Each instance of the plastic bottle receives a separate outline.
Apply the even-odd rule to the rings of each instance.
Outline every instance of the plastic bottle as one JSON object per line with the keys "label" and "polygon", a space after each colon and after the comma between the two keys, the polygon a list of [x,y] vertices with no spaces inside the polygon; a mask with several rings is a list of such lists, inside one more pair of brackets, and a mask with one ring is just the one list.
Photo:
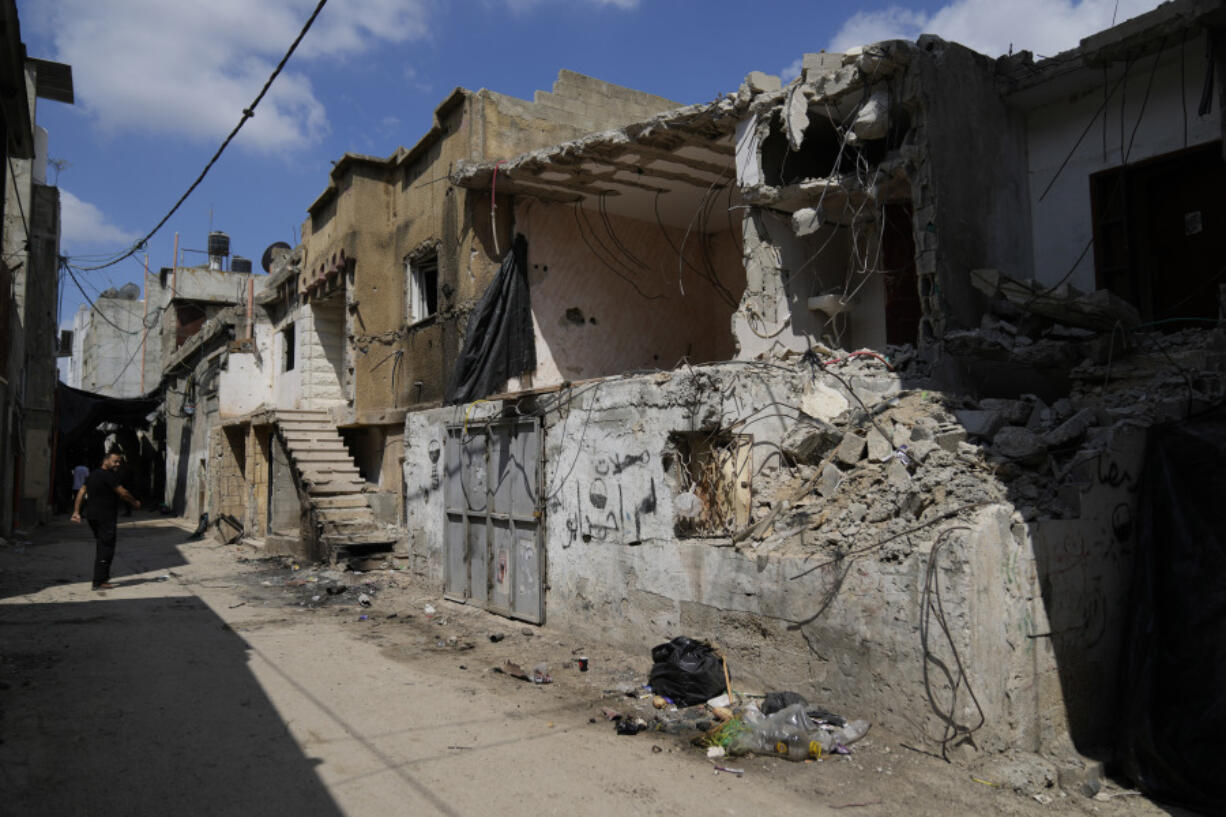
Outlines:
{"label": "plastic bottle", "polygon": [[806,716],[803,704],[794,704],[760,720],[745,723],[746,730],[732,741],[728,748],[730,754],[737,755],[749,753],[782,757],[795,761],[801,761],[822,756],[833,749],[835,742],[833,734],[819,728]]}

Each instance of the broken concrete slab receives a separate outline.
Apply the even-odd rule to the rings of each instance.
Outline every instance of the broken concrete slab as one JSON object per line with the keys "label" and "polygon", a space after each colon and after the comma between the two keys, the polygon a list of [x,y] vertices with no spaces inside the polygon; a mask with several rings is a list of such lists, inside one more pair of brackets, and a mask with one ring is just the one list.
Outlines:
{"label": "broken concrete slab", "polygon": [[807,207],[800,209],[793,213],[791,221],[792,229],[799,238],[816,232],[822,225],[823,219],[821,210],[815,207]]}
{"label": "broken concrete slab", "polygon": [[844,54],[838,53],[823,52],[807,53],[802,56],[802,77],[806,83],[813,81],[816,77],[839,70],[844,64]]}
{"label": "broken concrete slab", "polygon": [[934,441],[943,449],[951,453],[957,453],[960,444],[966,441],[968,436],[968,429],[958,426],[948,426],[940,429],[934,436]]}
{"label": "broken concrete slab", "polygon": [[981,410],[956,410],[954,414],[958,421],[963,427],[968,435],[985,439],[991,439],[994,435],[1004,424],[1004,416],[1000,411]]}
{"label": "broken concrete slab", "polygon": [[770,93],[782,90],[782,83],[780,77],[760,71],[752,71],[745,77],[745,83],[753,93]]}
{"label": "broken concrete slab", "polygon": [[931,439],[912,440],[907,450],[908,455],[915,461],[919,463],[924,463],[934,451],[941,450],[939,445]]}
{"label": "broken concrete slab", "polygon": [[912,482],[910,474],[906,466],[900,458],[893,458],[887,467],[887,477],[888,483],[893,489],[901,491],[910,489]]}
{"label": "broken concrete slab", "polygon": [[836,494],[843,477],[842,472],[835,466],[831,463],[827,463],[822,467],[817,485],[817,489],[820,495],[827,499],[831,498]]}
{"label": "broken concrete slab", "polygon": [[1090,407],[1081,410],[1052,430],[1043,435],[1042,440],[1049,447],[1060,447],[1073,442],[1083,437],[1088,429],[1098,423],[1098,412]]}
{"label": "broken concrete slab", "polygon": [[857,140],[872,140],[884,138],[888,128],[888,118],[889,98],[886,86],[880,85],[872,91],[868,98],[861,106],[852,124],[851,129]]}
{"label": "broken concrete slab", "polygon": [[894,450],[891,440],[886,438],[875,426],[868,430],[866,440],[869,459],[874,462],[885,462],[891,458]]}
{"label": "broken concrete slab", "polygon": [[808,108],[809,100],[802,90],[802,86],[797,84],[792,86],[789,90],[784,111],[785,127],[791,149],[797,151],[801,149],[805,132],[809,125],[809,119]]}
{"label": "broken concrete slab", "polygon": [[1034,404],[1025,400],[1014,400],[999,398],[985,398],[979,401],[979,407],[986,410],[997,411],[1001,412],[1006,424],[1022,426],[1027,425],[1034,410]]}
{"label": "broken concrete slab", "polygon": [[1050,319],[1057,322],[1074,326],[1109,331],[1119,325],[1127,329],[1141,325],[1141,316],[1136,308],[1108,290],[1098,290],[1085,294],[1066,284],[1053,289],[1047,288],[1035,281],[1019,281],[992,269],[971,270],[971,284],[991,298],[1001,297],[1024,310]]}
{"label": "broken concrete slab", "polygon": [[1003,426],[992,439],[991,448],[994,453],[1012,460],[1018,461],[1024,464],[1038,464],[1046,454],[1047,448],[1040,436],[1027,428],[1019,426]]}
{"label": "broken concrete slab", "polygon": [[834,450],[840,443],[844,436],[842,432],[830,424],[812,417],[803,417],[786,433],[780,444],[784,454],[796,463],[814,465],[820,463],[830,451]]}
{"label": "broken concrete slab", "polygon": [[864,457],[866,446],[866,438],[854,433],[847,433],[839,444],[835,456],[838,461],[848,466],[854,466]]}

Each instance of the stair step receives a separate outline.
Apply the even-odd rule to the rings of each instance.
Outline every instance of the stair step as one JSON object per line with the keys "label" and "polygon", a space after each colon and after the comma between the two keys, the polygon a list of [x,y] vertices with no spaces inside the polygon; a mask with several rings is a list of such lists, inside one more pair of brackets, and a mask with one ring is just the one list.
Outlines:
{"label": "stair step", "polygon": [[294,451],[294,458],[297,462],[311,464],[337,463],[352,464],[352,459],[347,452],[324,450],[311,450],[307,451]]}
{"label": "stair step", "polygon": [[279,422],[279,426],[286,432],[292,432],[299,433],[303,432],[310,433],[317,433],[336,434],[336,426],[322,421],[291,420]]}
{"label": "stair step", "polygon": [[344,547],[348,545],[393,544],[397,542],[398,538],[394,532],[383,530],[373,530],[365,532],[350,534],[325,534],[320,538],[327,547]]}
{"label": "stair step", "polygon": [[318,511],[346,510],[363,508],[370,509],[367,499],[361,494],[347,495],[312,498],[312,503]]}
{"label": "stair step", "polygon": [[340,439],[312,438],[304,438],[300,439],[291,439],[287,440],[294,455],[301,451],[320,451],[343,452],[348,454],[348,450]]}
{"label": "stair step", "polygon": [[348,482],[342,483],[329,481],[327,482],[310,483],[307,490],[310,495],[360,494],[366,483],[358,483]]}
{"label": "stair step", "polygon": [[355,465],[343,463],[325,463],[313,462],[311,463],[299,463],[299,470],[305,477],[329,479],[342,475],[358,478],[359,471]]}

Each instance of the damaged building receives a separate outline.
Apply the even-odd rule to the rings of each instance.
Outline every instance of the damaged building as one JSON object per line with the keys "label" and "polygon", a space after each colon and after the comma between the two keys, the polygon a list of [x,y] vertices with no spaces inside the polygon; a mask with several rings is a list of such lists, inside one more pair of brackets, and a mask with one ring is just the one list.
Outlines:
{"label": "damaged building", "polygon": [[1220,320],[1222,119],[1217,77],[1220,5],[1181,0],[1103,32],[1050,59],[1024,53],[993,59],[933,36],[804,56],[801,76],[789,83],[753,72],[737,92],[688,108],[568,73],[532,103],[459,89],[443,103],[422,142],[385,159],[346,154],[312,206],[300,247],[281,249],[251,314],[250,345],[225,351],[218,427],[210,432],[211,507],[238,516],[253,535],[322,559],[392,552],[449,598],[636,649],[681,632],[714,640],[726,653],[737,686],[788,688],[867,716],[944,755],[961,747],[1092,754],[1113,742],[1135,561],[1148,545],[1141,485],[1150,426],[1195,415],[1222,401],[1225,345]]}

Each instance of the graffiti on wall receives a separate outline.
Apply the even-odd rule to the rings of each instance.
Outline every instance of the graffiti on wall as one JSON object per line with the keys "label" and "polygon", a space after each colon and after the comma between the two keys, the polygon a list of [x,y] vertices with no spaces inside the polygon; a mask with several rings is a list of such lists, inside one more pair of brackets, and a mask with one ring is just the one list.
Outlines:
{"label": "graffiti on wall", "polygon": [[642,540],[642,527],[645,518],[656,514],[658,506],[656,483],[653,475],[644,483],[641,478],[630,479],[628,472],[646,467],[652,461],[650,452],[643,450],[598,457],[591,462],[591,473],[596,475],[589,480],[574,479],[568,489],[565,504],[574,504],[567,509],[565,523],[568,534],[563,546],[568,547],[578,542],[604,542],[632,544]]}

